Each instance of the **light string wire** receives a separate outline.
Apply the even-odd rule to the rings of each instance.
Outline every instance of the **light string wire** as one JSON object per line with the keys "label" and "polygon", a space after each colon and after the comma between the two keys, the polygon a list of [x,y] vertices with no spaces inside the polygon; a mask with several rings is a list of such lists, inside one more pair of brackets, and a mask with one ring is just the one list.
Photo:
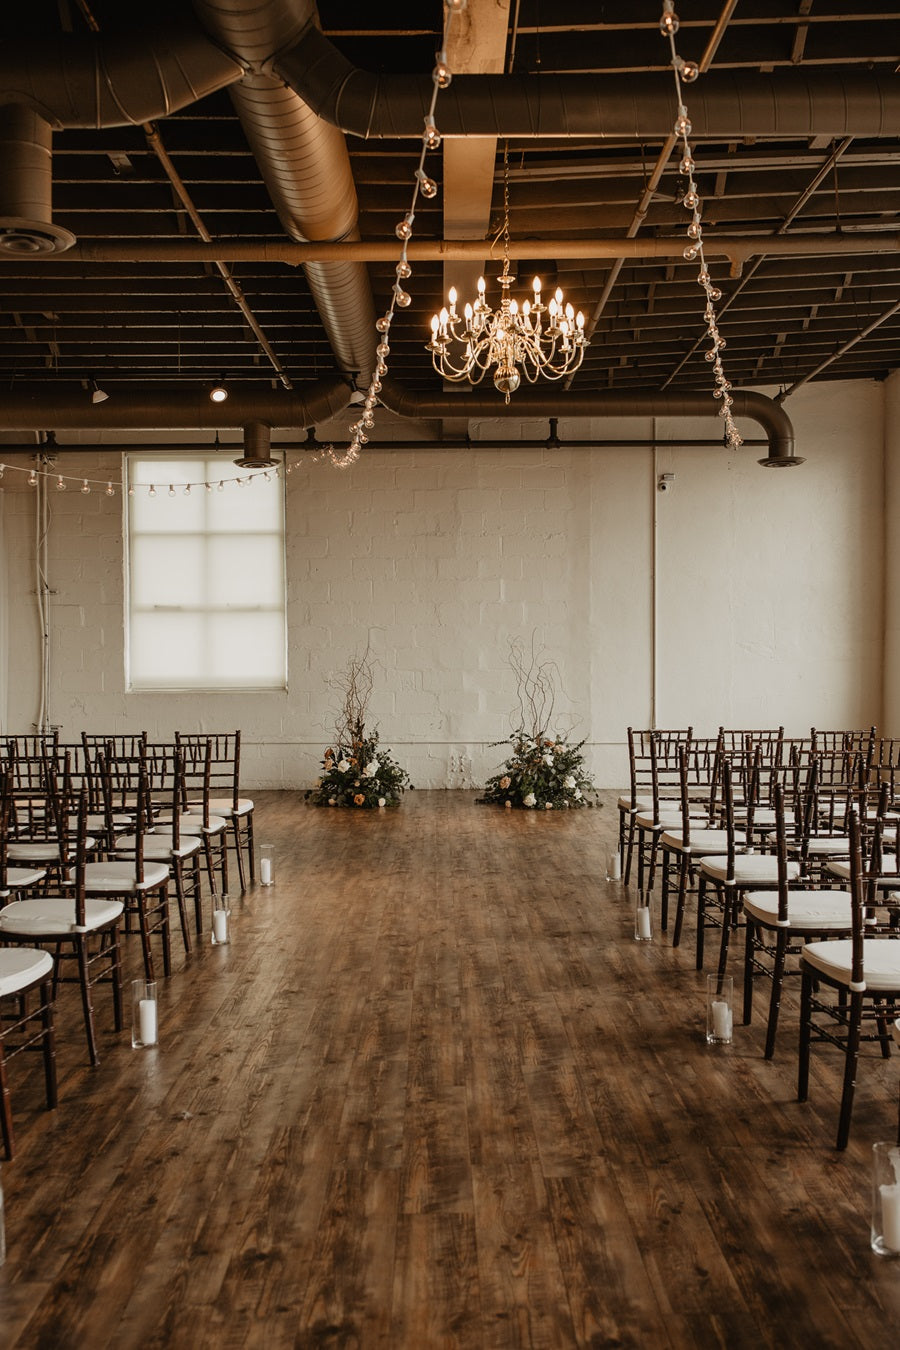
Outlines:
{"label": "light string wire", "polygon": [[314,459],[328,458],[334,466],[344,469],[356,461],[375,424],[375,412],[382,386],[381,378],[388,370],[387,359],[390,354],[390,330],[397,309],[409,308],[411,297],[403,284],[411,276],[412,270],[408,260],[408,244],[412,237],[416,203],[420,194],[427,199],[433,199],[438,194],[438,183],[425,173],[425,160],[428,152],[438,150],[442,138],[435,124],[435,109],[439,92],[449,86],[453,77],[445,58],[453,18],[467,8],[467,0],[444,0],[444,20],[441,43],[432,73],[433,87],[428,110],[424,118],[422,142],[409,209],[395,227],[395,233],[401,244],[400,258],[396,266],[396,277],[388,307],[375,324],[379,338],[375,352],[375,367],[364,398],[362,415],[350,427],[350,442],[342,452],[336,451],[333,445],[326,446]]}
{"label": "light string wire", "polygon": [[[289,474],[295,466],[286,464],[255,470],[243,475],[231,475],[220,477],[214,474],[207,479],[196,481],[169,481],[164,473],[153,483],[130,483],[126,491],[121,479],[65,475],[54,470],[0,463],[0,483],[7,472],[27,475],[27,485],[35,488],[40,480],[52,481],[57,491],[66,491],[70,484],[75,484],[82,495],[89,495],[96,487],[107,497],[114,497],[123,491],[132,496],[138,491],[146,492],[153,499],[163,492],[170,497],[176,496],[179,489],[185,496],[190,496],[193,489],[224,491],[226,486],[246,487],[259,478],[268,481],[282,473]],[[132,450],[139,452],[141,446],[135,445]]]}
{"label": "light string wire", "polygon": [[693,83],[700,74],[699,65],[685,60],[677,53],[675,38],[680,23],[674,9],[674,0],[663,0],[663,11],[660,21],[660,31],[669,39],[678,110],[673,130],[682,142],[683,154],[680,166],[681,175],[688,179],[688,189],[683,198],[683,206],[691,212],[691,221],[687,228],[689,242],[682,254],[688,262],[699,258],[700,268],[697,278],[706,295],[704,316],[711,345],[705,352],[705,360],[712,364],[715,382],[714,397],[721,400],[719,414],[724,420],[726,445],[735,450],[743,444],[732,414],[732,383],[727,379],[720,353],[727,345],[718,328],[715,302],[722,298],[722,291],[713,284],[704,256],[702,224],[702,203],[694,176],[696,167],[689,139],[692,128],[682,89],[682,83]]}

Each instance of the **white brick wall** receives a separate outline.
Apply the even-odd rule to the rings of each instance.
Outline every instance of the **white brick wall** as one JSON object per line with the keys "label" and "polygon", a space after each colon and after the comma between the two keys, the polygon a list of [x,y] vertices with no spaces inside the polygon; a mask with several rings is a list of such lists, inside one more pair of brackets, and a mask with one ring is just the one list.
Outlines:
{"label": "white brick wall", "polygon": [[[805,467],[779,475],[756,466],[762,451],[679,446],[674,438],[716,435],[717,422],[658,424],[656,446],[587,450],[367,451],[347,472],[300,458],[286,481],[290,690],[264,693],[132,694],[124,690],[122,502],[99,491],[51,493],[51,716],[67,738],[86,730],[146,730],[157,738],[179,729],[243,729],[247,786],[309,786],[331,734],[338,700],[328,681],[369,643],[378,668],[372,711],[382,736],[421,787],[479,785],[505,757],[492,743],[508,733],[517,695],[507,656],[511,639],[534,640],[559,665],[561,686],[554,726],[584,738],[599,786],[621,786],[627,777],[624,738],[626,725],[743,725],[784,722],[796,734],[814,722],[865,724],[880,717],[882,667],[882,387],[839,382],[801,391],[789,405]],[[26,730],[37,715],[39,648],[34,599],[34,500],[23,473],[4,476],[3,559],[9,638],[0,688],[7,687],[6,728]],[[651,420],[560,422],[560,438],[653,437]],[[70,475],[120,479],[119,455],[113,451],[68,454],[59,466]],[[486,439],[515,432],[507,423],[491,420],[479,429]],[[674,492],[656,494],[656,473],[676,472]],[[531,422],[523,434],[544,437],[547,422]]]}

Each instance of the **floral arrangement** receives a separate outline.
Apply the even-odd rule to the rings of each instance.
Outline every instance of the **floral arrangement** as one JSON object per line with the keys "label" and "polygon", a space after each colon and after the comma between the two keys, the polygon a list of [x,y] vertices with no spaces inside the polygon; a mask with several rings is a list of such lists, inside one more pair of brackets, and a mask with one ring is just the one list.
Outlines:
{"label": "floral arrangement", "polygon": [[594,786],[585,768],[582,749],[585,742],[570,743],[564,735],[549,736],[556,697],[557,669],[553,663],[540,660],[533,643],[529,661],[520,642],[511,643],[510,663],[516,678],[518,698],[518,727],[506,741],[498,741],[495,745],[510,745],[512,751],[501,770],[487,781],[480,803],[501,805],[508,809],[517,808],[544,810],[579,808],[594,805]]}
{"label": "floral arrangement", "polygon": [[360,808],[381,808],[398,806],[403,793],[410,784],[408,775],[391,757],[389,751],[378,749],[378,731],[366,735],[362,728],[362,735],[348,744],[326,748],[323,760],[323,773],[314,788],[307,792],[306,799],[317,806],[350,806]]}
{"label": "floral arrangement", "polygon": [[512,750],[501,771],[487,781],[481,803],[542,810],[577,808],[593,805],[593,783],[585,771],[582,751],[583,741],[571,745],[564,739],[555,740],[541,735],[533,736],[520,729],[509,738]]}
{"label": "floral arrangement", "polygon": [[404,791],[412,786],[406,772],[392,759],[389,751],[380,749],[378,731],[367,732],[365,722],[374,681],[374,666],[367,647],[365,655],[352,657],[346,671],[333,682],[341,694],[341,704],[336,723],[336,745],[325,750],[322,763],[322,775],[313,788],[306,793],[306,801],[318,806],[373,808],[397,807]]}

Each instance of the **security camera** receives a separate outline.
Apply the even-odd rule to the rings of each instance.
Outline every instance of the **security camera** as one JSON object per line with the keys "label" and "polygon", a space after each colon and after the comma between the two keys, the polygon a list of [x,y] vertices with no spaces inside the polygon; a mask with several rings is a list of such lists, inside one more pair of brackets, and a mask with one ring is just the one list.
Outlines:
{"label": "security camera", "polygon": [[667,492],[674,487],[674,479],[675,475],[672,473],[664,473],[659,476],[657,486],[658,492]]}

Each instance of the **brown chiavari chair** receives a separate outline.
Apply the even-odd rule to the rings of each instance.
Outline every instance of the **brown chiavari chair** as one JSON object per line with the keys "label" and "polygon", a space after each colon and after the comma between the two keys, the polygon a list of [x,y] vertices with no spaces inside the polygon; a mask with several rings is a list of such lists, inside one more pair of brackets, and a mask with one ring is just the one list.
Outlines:
{"label": "brown chiavari chair", "polygon": [[[20,946],[0,949],[0,1120],[6,1158],[12,1159],[15,1147],[11,1103],[7,1071],[7,1063],[22,1052],[39,1051],[43,1058],[47,1107],[52,1110],[57,1104],[57,1086],[53,1013],[53,959],[49,952],[34,947]],[[34,1004],[31,997],[35,991],[38,995]]]}
{"label": "brown chiavari chair", "polygon": [[176,732],[176,743],[180,748],[193,741],[199,744],[207,740],[210,747],[210,791],[209,810],[212,815],[224,817],[231,827],[230,835],[237,862],[241,891],[246,890],[248,873],[251,884],[255,879],[254,816],[254,800],[241,794],[240,777],[241,749],[241,730],[230,733],[214,733],[207,736]]}
{"label": "brown chiavari chair", "polygon": [[[109,983],[112,989],[115,1026],[117,1031],[122,1027],[121,974],[117,925],[124,909],[121,901],[87,897],[84,888],[84,871],[87,859],[87,791],[83,787],[79,803],[75,859],[69,887],[11,902],[0,908],[0,940],[7,944],[51,946],[55,952],[54,991],[59,983],[78,983],[80,987],[84,1020],[91,1064],[99,1064],[92,998],[92,988],[101,983]],[[64,805],[59,803],[59,814],[64,815]],[[76,973],[67,974],[73,965]]]}
{"label": "brown chiavari chair", "polygon": [[854,807],[849,814],[850,857],[851,937],[806,943],[801,953],[801,993],[798,1101],[808,1100],[811,1044],[828,1044],[841,1050],[845,1057],[836,1146],[841,1151],[848,1144],[861,1045],[877,1044],[884,1059],[890,1056],[891,1027],[896,1018],[900,989],[900,933],[880,927],[878,918],[885,915],[875,883],[881,866],[880,834],[884,823],[875,820],[867,865],[863,864],[860,816]]}
{"label": "brown chiavari chair", "polygon": [[788,958],[798,956],[804,942],[849,935],[851,930],[850,891],[790,884],[788,868],[788,824],[785,814],[785,792],[782,783],[775,788],[777,880],[777,890],[748,891],[743,898],[746,933],[744,970],[743,1024],[751,1022],[754,977],[760,975],[770,978],[771,986],[765,1052],[765,1059],[773,1058],[784,981]]}

